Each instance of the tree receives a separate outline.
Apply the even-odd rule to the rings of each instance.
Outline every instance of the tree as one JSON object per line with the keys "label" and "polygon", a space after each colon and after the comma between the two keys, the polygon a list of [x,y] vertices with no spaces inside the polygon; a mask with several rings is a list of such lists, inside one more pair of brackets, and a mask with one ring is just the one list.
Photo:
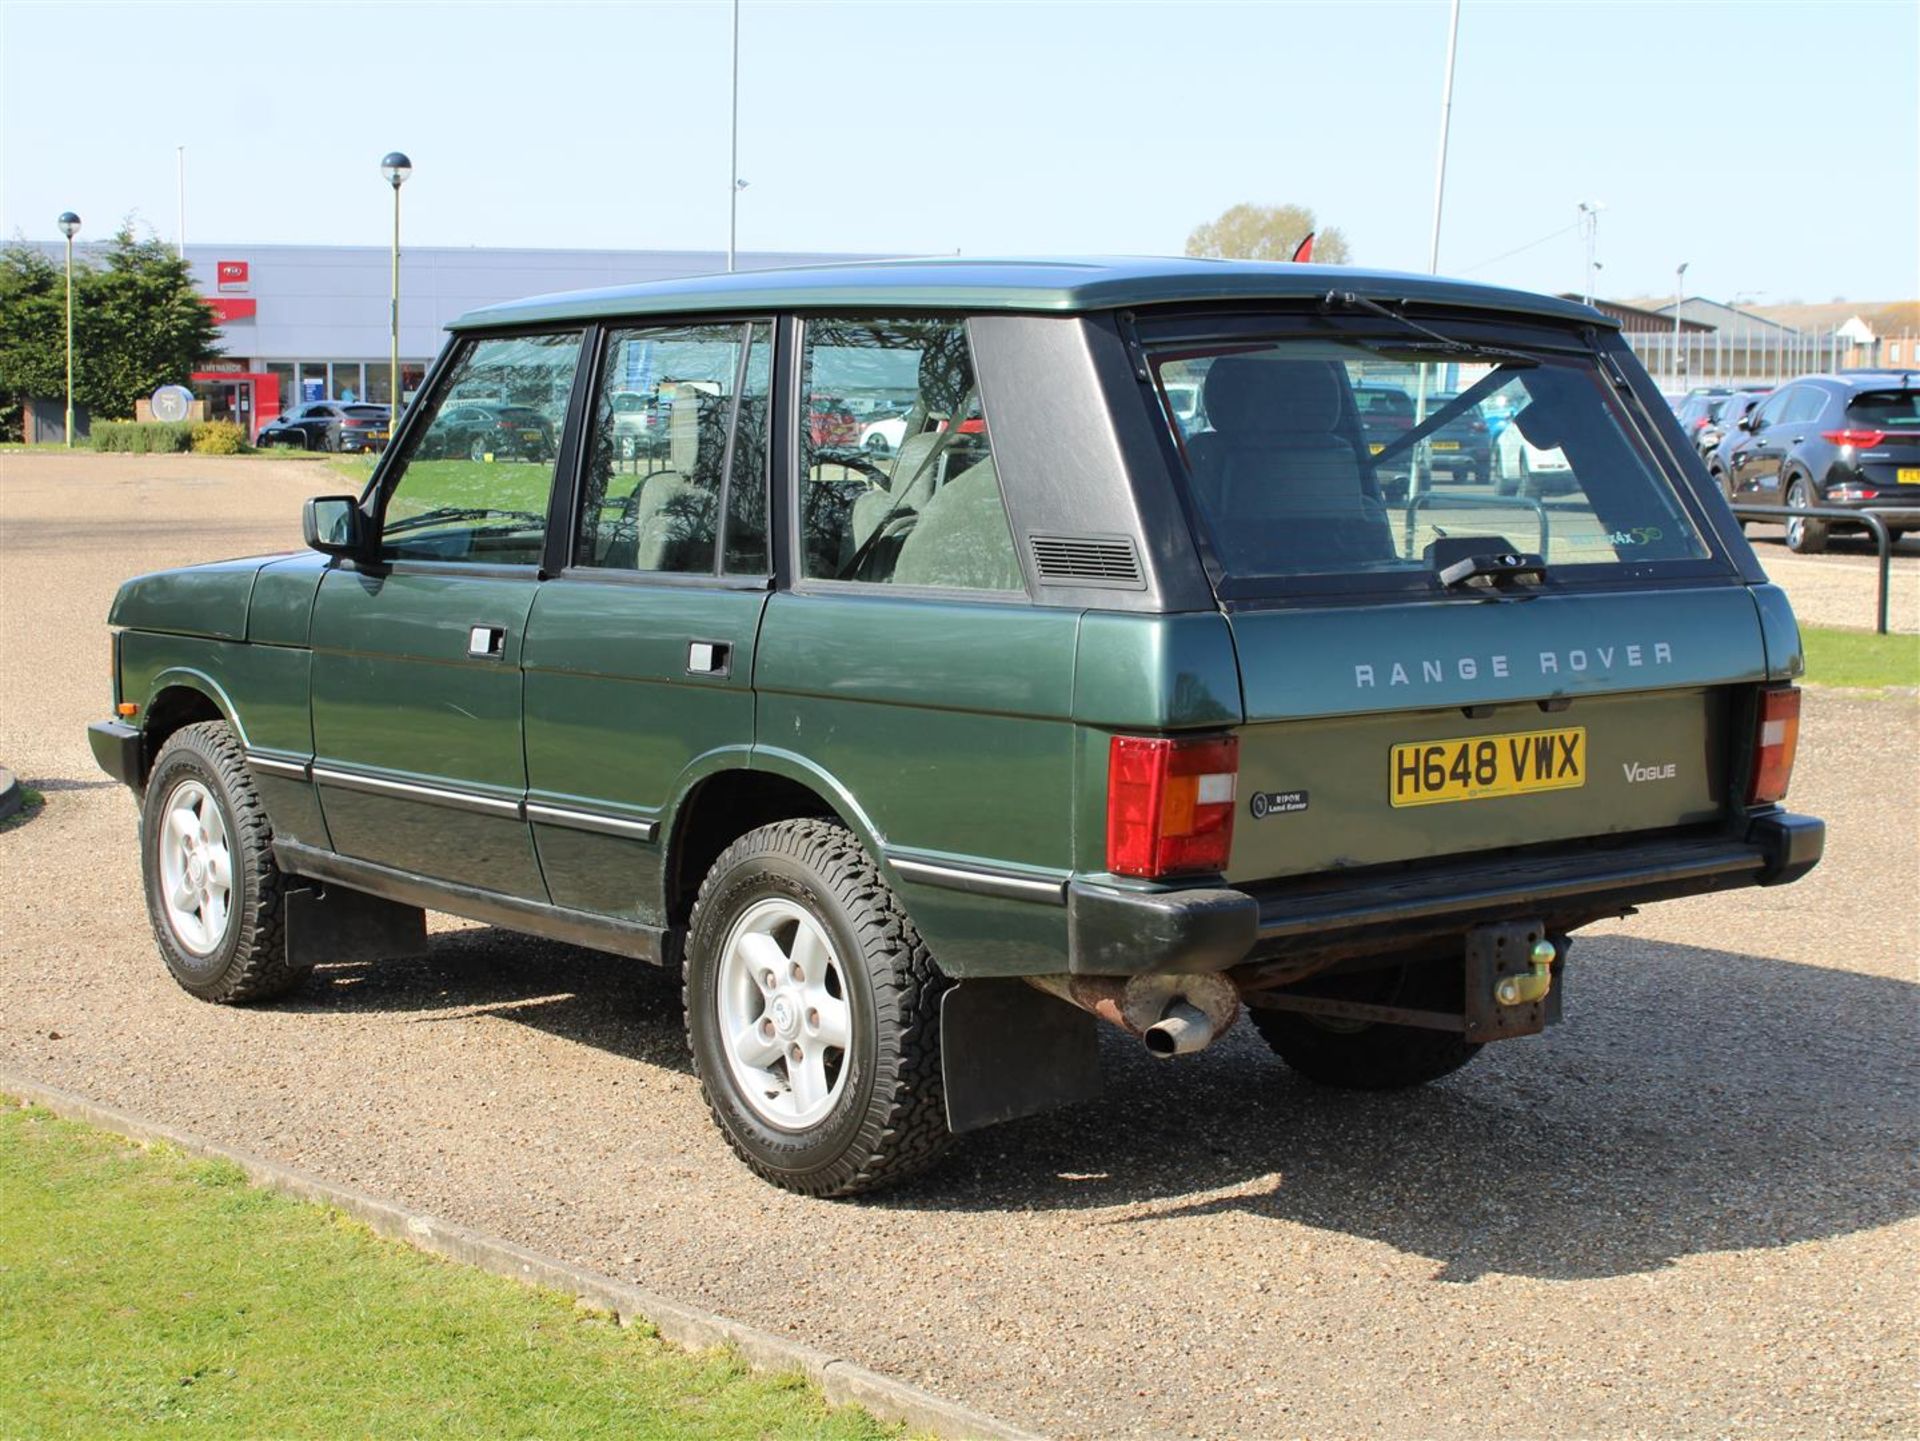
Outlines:
{"label": "tree", "polygon": [[[1303,238],[1318,230],[1313,210],[1300,205],[1260,206],[1243,203],[1230,207],[1218,219],[1198,225],[1189,235],[1184,251],[1188,256],[1288,261]],[[1343,233],[1330,226],[1317,232],[1312,255],[1314,263],[1349,264],[1350,253]]]}
{"label": "tree", "polygon": [[[218,326],[209,307],[194,288],[189,267],[173,250],[153,236],[138,240],[128,222],[110,240],[102,266],[76,259],[74,270],[74,403],[100,418],[132,416],[135,401],[163,385],[187,382],[191,372],[221,354]],[[0,251],[0,311],[7,319],[0,331],[0,396],[12,401],[31,396],[63,396],[66,382],[65,268],[40,250],[17,240]]]}

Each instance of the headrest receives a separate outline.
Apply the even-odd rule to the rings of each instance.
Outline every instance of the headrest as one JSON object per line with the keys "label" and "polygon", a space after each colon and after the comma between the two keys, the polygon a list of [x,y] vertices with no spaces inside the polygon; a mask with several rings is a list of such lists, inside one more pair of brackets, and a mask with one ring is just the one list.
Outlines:
{"label": "headrest", "polygon": [[927,412],[950,416],[958,414],[966,404],[974,379],[964,325],[942,322],[927,325],[919,366],[920,399]]}
{"label": "headrest", "polygon": [[1203,400],[1208,421],[1214,430],[1225,433],[1256,431],[1329,434],[1339,429],[1343,402],[1343,378],[1336,373],[1335,362],[1263,359],[1249,356],[1224,356],[1213,361],[1203,383]]}

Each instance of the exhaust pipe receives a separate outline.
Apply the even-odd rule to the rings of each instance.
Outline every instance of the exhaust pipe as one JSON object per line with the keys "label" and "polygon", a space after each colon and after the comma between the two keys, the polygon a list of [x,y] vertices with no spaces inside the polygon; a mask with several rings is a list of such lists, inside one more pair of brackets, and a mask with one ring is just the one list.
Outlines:
{"label": "exhaust pipe", "polygon": [[1025,977],[1032,986],[1069,1002],[1140,1039],[1151,1054],[1162,1059],[1203,1051],[1235,1022],[1240,1009],[1239,990],[1232,980],[1221,974],[1148,973],[1129,977],[1050,975]]}
{"label": "exhaust pipe", "polygon": [[1163,1059],[1178,1055],[1194,1053],[1206,1048],[1214,1039],[1215,1029],[1209,1014],[1181,999],[1171,1004],[1160,1021],[1146,1028],[1142,1037],[1145,1047],[1151,1054]]}

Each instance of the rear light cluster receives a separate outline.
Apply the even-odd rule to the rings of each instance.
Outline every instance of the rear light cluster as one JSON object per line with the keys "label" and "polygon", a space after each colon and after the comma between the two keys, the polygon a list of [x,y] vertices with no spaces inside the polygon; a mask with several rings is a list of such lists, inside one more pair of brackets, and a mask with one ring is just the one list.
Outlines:
{"label": "rear light cluster", "polygon": [[1761,691],[1759,701],[1754,765],[1748,798],[1750,805],[1780,802],[1787,794],[1796,753],[1800,713],[1801,692],[1796,687],[1788,686]]}
{"label": "rear light cluster", "polygon": [[1237,773],[1237,741],[1234,737],[1186,738],[1114,736],[1109,750],[1107,864],[1113,874],[1152,879],[1183,872],[1219,872],[1226,868],[1231,845]]}
{"label": "rear light cluster", "polygon": [[1886,434],[1885,430],[1866,428],[1842,428],[1822,432],[1822,438],[1835,445],[1862,448],[1871,448],[1879,445],[1884,441]]}

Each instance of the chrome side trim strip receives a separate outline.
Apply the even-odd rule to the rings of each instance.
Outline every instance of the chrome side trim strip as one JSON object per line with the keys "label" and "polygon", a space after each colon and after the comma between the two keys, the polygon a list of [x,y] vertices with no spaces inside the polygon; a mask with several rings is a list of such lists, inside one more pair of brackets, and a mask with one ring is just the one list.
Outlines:
{"label": "chrome side trim strip", "polygon": [[262,774],[305,782],[310,779],[310,762],[303,760],[296,761],[267,756],[251,751],[246,753],[245,759],[249,766]]}
{"label": "chrome side trim strip", "polygon": [[1065,880],[1045,880],[1017,873],[987,868],[913,860],[889,854],[889,862],[902,878],[924,884],[976,894],[1062,906],[1066,905]]}
{"label": "chrome side trim strip", "polygon": [[520,819],[522,815],[521,801],[480,795],[410,782],[402,782],[315,765],[310,772],[314,782],[352,791],[403,798],[465,811]]}
{"label": "chrome side trim strip", "polygon": [[545,824],[646,842],[653,840],[658,828],[658,822],[620,818],[528,801],[524,807],[526,818],[532,823]]}

